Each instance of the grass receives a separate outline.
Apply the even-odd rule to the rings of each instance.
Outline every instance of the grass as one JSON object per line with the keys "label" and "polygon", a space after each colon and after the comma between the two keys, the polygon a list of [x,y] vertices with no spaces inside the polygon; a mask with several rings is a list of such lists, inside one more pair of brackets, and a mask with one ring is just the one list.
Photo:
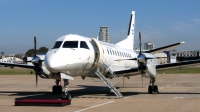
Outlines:
{"label": "grass", "polygon": [[21,68],[16,67],[12,69],[9,67],[0,67],[0,75],[31,75],[31,73],[34,74],[34,70],[33,69]]}
{"label": "grass", "polygon": [[[34,70],[33,69],[21,68],[16,67],[13,69],[12,69],[9,67],[0,67],[0,75],[31,75],[31,71],[33,75],[34,74]],[[189,67],[181,68],[182,69],[178,68],[166,70],[158,71],[158,74],[182,74],[186,73],[184,74],[189,73],[200,73],[200,67],[198,66],[191,66],[193,67]]]}
{"label": "grass", "polygon": [[186,67],[179,69],[181,68],[177,68],[166,70],[158,71],[158,74],[180,74],[193,73],[200,73],[200,67],[198,66],[192,66],[190,67]]}

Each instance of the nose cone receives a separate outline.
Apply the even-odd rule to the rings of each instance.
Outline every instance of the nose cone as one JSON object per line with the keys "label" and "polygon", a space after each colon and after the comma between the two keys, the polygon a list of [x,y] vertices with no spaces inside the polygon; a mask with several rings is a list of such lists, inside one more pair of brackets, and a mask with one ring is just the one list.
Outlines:
{"label": "nose cone", "polygon": [[59,54],[54,53],[50,53],[45,56],[45,61],[44,62],[46,67],[51,73],[55,73],[60,72],[64,69],[66,64],[65,61],[66,60],[61,59],[63,58],[58,55]]}

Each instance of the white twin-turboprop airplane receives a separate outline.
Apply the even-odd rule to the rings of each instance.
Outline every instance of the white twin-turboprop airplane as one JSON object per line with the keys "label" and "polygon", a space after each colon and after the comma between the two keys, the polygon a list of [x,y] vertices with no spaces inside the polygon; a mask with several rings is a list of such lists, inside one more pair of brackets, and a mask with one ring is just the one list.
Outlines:
{"label": "white twin-turboprop airplane", "polygon": [[45,56],[36,55],[36,37],[34,37],[34,43],[35,55],[32,60],[33,65],[20,64],[0,63],[0,65],[4,65],[14,67],[18,67],[31,68],[35,70],[36,74],[36,84],[37,86],[38,75],[42,78],[49,79],[55,79],[57,84],[53,86],[52,91],[54,93],[62,93],[62,86],[58,84],[63,78],[64,82],[64,91],[62,95],[61,99],[70,99],[71,97],[67,91],[68,83],[69,85],[68,79],[73,80],[73,76],[80,76],[84,79],[86,77],[95,77],[99,78],[115,93],[118,98],[122,97],[121,93],[111,84],[107,78],[112,78],[114,77],[120,81],[118,77],[123,76],[129,78],[129,76],[139,75],[150,78],[150,84],[148,88],[148,93],[150,94],[153,92],[158,92],[158,87],[155,83],[155,79],[157,74],[157,70],[169,69],[176,67],[194,65],[200,63],[200,60],[187,61],[176,63],[158,64],[158,60],[153,54],[161,51],[166,50],[184,43],[185,42],[181,42],[159,48],[152,50],[144,52],[141,51],[141,35],[139,31],[140,49],[139,53],[136,53],[133,49],[133,44],[135,21],[135,13],[136,12],[132,11],[129,27],[128,33],[128,37],[124,40],[116,44],[113,44],[100,41],[94,38],[90,38],[78,35],[73,34],[65,35],[57,39],[53,46],[49,50]]}

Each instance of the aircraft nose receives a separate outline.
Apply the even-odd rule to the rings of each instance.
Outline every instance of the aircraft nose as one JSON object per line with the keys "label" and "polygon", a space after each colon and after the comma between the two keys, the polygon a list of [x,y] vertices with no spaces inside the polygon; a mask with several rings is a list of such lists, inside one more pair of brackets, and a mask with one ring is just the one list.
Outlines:
{"label": "aircraft nose", "polygon": [[60,57],[59,58],[57,54],[49,54],[51,55],[46,55],[45,58],[45,62],[44,60],[46,68],[51,72],[54,73],[60,72],[61,68],[62,70],[64,66],[65,65],[62,60],[63,59],[59,59]]}

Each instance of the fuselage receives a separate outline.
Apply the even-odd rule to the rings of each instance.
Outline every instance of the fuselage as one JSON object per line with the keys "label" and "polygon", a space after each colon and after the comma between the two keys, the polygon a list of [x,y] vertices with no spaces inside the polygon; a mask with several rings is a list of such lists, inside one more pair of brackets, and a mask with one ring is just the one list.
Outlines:
{"label": "fuselage", "polygon": [[129,69],[135,67],[139,66],[138,65],[136,60],[125,60],[127,59],[136,58],[138,54],[132,50],[128,49],[121,48],[113,44],[100,41],[93,38],[89,38],[78,35],[70,34],[71,35],[66,35],[61,37],[57,39],[53,46],[50,48],[45,57],[45,65],[48,70],[52,73],[56,73],[60,72],[65,73],[72,76],[79,76],[81,75],[90,76],[94,75],[94,68],[98,66],[102,66],[102,64],[106,64],[108,67],[114,71],[117,71]]}

